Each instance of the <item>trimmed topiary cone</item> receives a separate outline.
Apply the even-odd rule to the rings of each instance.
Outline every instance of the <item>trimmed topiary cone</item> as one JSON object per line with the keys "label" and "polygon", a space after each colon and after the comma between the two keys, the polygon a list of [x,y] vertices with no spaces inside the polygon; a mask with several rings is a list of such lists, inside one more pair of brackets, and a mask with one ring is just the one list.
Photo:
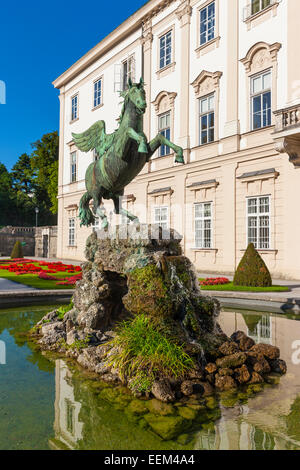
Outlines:
{"label": "trimmed topiary cone", "polygon": [[272,279],[269,271],[265,263],[260,255],[257,251],[252,242],[248,247],[242,259],[239,264],[235,274],[233,282],[235,286],[263,287],[272,287]]}
{"label": "trimmed topiary cone", "polygon": [[23,252],[22,245],[20,241],[16,241],[16,242],[11,253],[11,257],[12,259],[19,258],[23,258]]}

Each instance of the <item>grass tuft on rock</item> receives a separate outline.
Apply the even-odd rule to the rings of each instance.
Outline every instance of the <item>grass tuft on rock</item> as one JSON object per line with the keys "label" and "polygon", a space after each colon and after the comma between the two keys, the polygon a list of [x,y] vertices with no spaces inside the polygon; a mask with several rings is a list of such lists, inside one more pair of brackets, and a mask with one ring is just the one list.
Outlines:
{"label": "grass tuft on rock", "polygon": [[[136,391],[149,391],[152,387],[153,381],[161,376],[168,377],[183,378],[188,371],[194,367],[194,363],[191,357],[184,351],[183,347],[175,344],[154,328],[148,317],[142,314],[137,316],[132,320],[124,322],[117,328],[117,335],[110,343],[116,352],[113,352],[108,359],[110,365],[119,370],[120,375],[128,380],[130,388]],[[132,381],[129,380],[134,377]]]}
{"label": "grass tuft on rock", "polygon": [[16,241],[12,251],[11,254],[11,259],[17,259],[24,258],[23,254],[23,250],[22,245],[20,241]]}
{"label": "grass tuft on rock", "polygon": [[272,287],[272,281],[270,273],[265,263],[260,255],[257,251],[252,243],[250,243],[242,259],[239,264],[234,277],[233,284],[236,286],[266,287]]}

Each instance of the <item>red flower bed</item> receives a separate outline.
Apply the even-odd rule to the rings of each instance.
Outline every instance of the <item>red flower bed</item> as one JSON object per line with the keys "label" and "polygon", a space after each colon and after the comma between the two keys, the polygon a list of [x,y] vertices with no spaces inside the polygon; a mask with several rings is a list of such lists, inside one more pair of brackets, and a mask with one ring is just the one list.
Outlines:
{"label": "red flower bed", "polygon": [[[1,268],[17,275],[32,274],[37,274],[40,279],[51,280],[59,280],[66,281],[70,278],[56,278],[52,276],[48,276],[48,274],[65,273],[72,274],[79,273],[76,275],[81,275],[81,267],[68,264],[64,264],[61,262],[47,262],[43,261],[37,262],[33,260],[27,259],[15,259],[13,260],[5,260],[5,264],[1,264]],[[77,276],[72,276],[72,278]]]}
{"label": "red flower bed", "polygon": [[74,276],[67,278],[66,279],[56,283],[58,285],[75,285],[77,281],[78,281],[82,279],[82,273],[81,273]]}
{"label": "red flower bed", "polygon": [[201,280],[200,283],[200,285],[205,286],[222,285],[228,284],[230,282],[228,278],[222,277],[219,277],[215,278],[206,278],[205,280]]}

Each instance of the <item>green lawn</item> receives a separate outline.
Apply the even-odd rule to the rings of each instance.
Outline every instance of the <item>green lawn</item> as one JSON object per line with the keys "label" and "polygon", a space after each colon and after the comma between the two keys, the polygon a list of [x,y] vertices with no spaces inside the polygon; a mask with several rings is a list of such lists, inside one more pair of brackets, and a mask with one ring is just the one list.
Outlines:
{"label": "green lawn", "polygon": [[222,291],[237,291],[258,292],[287,292],[291,290],[288,287],[284,286],[260,287],[256,287],[236,286],[232,283],[234,282],[230,282],[230,283],[222,285],[208,286],[200,286],[201,290]]}
{"label": "green lawn", "polygon": [[[46,290],[70,289],[74,289],[74,286],[61,285],[57,285],[55,281],[41,280],[43,279],[38,278],[37,274],[31,274],[17,275],[13,273],[6,270],[0,269],[0,278],[4,278],[15,282],[39,289]],[[64,273],[62,272],[60,273],[53,274],[53,277],[62,278],[71,277],[76,274]]]}

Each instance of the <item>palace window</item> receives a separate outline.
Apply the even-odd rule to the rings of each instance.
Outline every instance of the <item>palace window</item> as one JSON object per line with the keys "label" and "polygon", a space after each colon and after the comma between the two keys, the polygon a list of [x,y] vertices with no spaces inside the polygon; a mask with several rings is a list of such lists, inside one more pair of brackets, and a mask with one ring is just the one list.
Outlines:
{"label": "palace window", "polygon": [[102,104],[102,79],[100,79],[95,82],[94,83],[94,109]]}
{"label": "palace window", "polygon": [[272,1],[273,0],[252,0],[251,3],[251,14],[253,15],[257,13],[271,5]]}
{"label": "palace window", "polygon": [[72,183],[76,182],[77,178],[77,154],[76,152],[72,152],[70,155],[70,179],[71,183]]}
{"label": "palace window", "polygon": [[212,205],[211,201],[206,203],[199,203],[195,204],[194,208],[195,226],[195,248],[201,248],[199,249],[208,248],[212,248]]}
{"label": "palace window", "polygon": [[254,130],[272,125],[271,124],[271,72],[269,69],[269,71],[259,74],[251,78],[251,108],[252,130]]}
{"label": "palace window", "polygon": [[214,94],[199,99],[199,144],[202,145],[211,142],[215,141],[215,117],[214,104],[215,100],[214,98]]}
{"label": "palace window", "polygon": [[168,219],[169,215],[169,210],[168,206],[160,206],[154,208],[154,224],[158,224],[159,225],[164,229],[168,229],[169,222]]}
{"label": "palace window", "polygon": [[[170,122],[171,116],[169,111],[168,113],[158,116],[159,122],[158,127],[159,133],[169,140],[170,140]],[[165,156],[170,154],[170,149],[171,148],[166,145],[162,145],[160,148],[159,153],[160,156]]]}
{"label": "palace window", "polygon": [[75,246],[75,219],[74,217],[69,219],[69,246]]}
{"label": "palace window", "polygon": [[160,69],[161,69],[171,64],[172,60],[172,31],[167,32],[167,33],[160,37],[160,62],[159,60],[160,65]]}
{"label": "palace window", "polygon": [[247,198],[247,210],[248,244],[253,243],[256,249],[270,249],[270,196],[261,196],[263,197]]}
{"label": "palace window", "polygon": [[72,97],[71,102],[71,121],[78,119],[78,95],[76,95]]}
{"label": "palace window", "polygon": [[134,83],[135,79],[135,61],[134,56],[130,56],[129,58],[125,60],[122,64],[122,89],[123,91],[127,89],[128,87],[128,82],[130,78]]}
{"label": "palace window", "polygon": [[215,27],[216,23],[215,6],[215,2],[213,2],[204,8],[200,10],[200,45],[202,45],[215,38]]}

